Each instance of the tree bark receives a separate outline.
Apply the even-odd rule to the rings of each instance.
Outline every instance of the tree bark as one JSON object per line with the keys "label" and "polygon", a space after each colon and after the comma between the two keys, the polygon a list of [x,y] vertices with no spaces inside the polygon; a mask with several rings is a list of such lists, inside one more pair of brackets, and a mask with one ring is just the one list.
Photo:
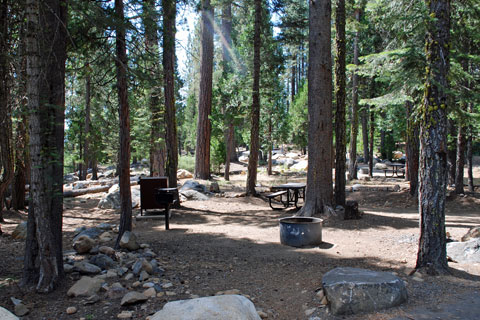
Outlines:
{"label": "tree bark", "polygon": [[195,158],[195,178],[207,180],[210,179],[210,154],[211,124],[210,119],[212,103],[212,87],[213,65],[213,18],[214,20],[213,9],[209,0],[202,0],[201,33],[201,54],[200,77],[200,90],[198,110],[197,135]]}
{"label": "tree bark", "polygon": [[331,207],[333,198],[332,173],[332,107],[332,90],[331,37],[331,0],[326,0],[310,1],[309,20],[309,52],[308,75],[308,113],[309,117],[308,132],[308,161],[307,184],[304,207],[297,214],[304,216],[311,216],[319,214]]}
{"label": "tree bark", "polygon": [[420,159],[419,192],[420,232],[419,247],[416,264],[416,269],[423,269],[430,274],[442,274],[448,272],[446,252],[445,205],[447,179],[447,100],[449,61],[450,0],[425,0],[431,17],[436,19],[429,19],[427,23],[426,48],[426,72],[425,93],[421,113],[420,136]]}
{"label": "tree bark", "polygon": [[[465,155],[465,147],[466,141],[464,132],[466,131],[461,119],[458,124],[457,135],[457,153],[456,162],[455,185],[455,194],[464,194],[464,177]],[[463,108],[466,112],[466,106],[463,106]]]}
{"label": "tree bark", "polygon": [[369,162],[369,136],[368,138],[369,133],[368,118],[369,110],[368,106],[363,106],[361,109],[361,115],[362,131],[363,149],[364,159],[364,163],[368,164]]}
{"label": "tree bark", "polygon": [[[349,180],[358,179],[357,170],[357,147],[358,125],[358,76],[356,71],[354,69],[352,79],[352,104],[351,127],[350,143],[349,154]],[[359,65],[359,50],[358,46],[359,38],[359,33],[358,29],[355,33],[354,42],[354,65],[357,66]],[[360,22],[360,10],[356,8],[355,15],[355,19]]]}
{"label": "tree bark", "polygon": [[[467,173],[468,171],[468,188],[469,192],[474,192],[474,187],[473,166],[473,126],[470,124],[468,127],[468,136],[466,144],[467,144],[466,149]],[[473,113],[473,105],[471,102],[469,105],[469,113]]]}
{"label": "tree bark", "polygon": [[[453,186],[455,183],[456,165],[457,147],[456,138],[454,143],[453,138],[451,143],[447,141],[448,152],[447,150],[447,157],[448,179],[448,185]],[[456,125],[453,119],[447,119],[447,126],[448,134],[452,137],[457,137],[457,130]]]}
{"label": "tree bark", "polygon": [[[231,56],[229,50],[231,50],[232,42],[231,36],[232,20],[231,1],[224,1],[222,6],[221,35],[223,68],[222,77],[226,79],[231,69]],[[232,115],[227,112],[227,105],[229,104],[228,97],[224,97],[223,106],[225,123],[226,127],[224,135],[226,150],[224,179],[229,182],[229,177],[231,157],[232,149],[234,149],[233,141],[234,143],[233,134],[234,132]]]}
{"label": "tree bark", "polygon": [[130,182],[130,121],[128,97],[127,82],[127,60],[125,34],[124,7],[123,0],[115,0],[115,14],[117,19],[116,24],[116,58],[115,62],[116,66],[117,86],[119,109],[119,120],[120,132],[119,136],[120,142],[119,167],[119,182],[120,192],[121,212],[119,229],[119,233],[115,245],[118,249],[120,240],[125,231],[132,231],[132,204]]}
{"label": "tree bark", "polygon": [[370,142],[369,151],[369,175],[372,179],[373,178],[374,158],[373,154],[374,144],[375,123],[375,116],[374,111],[370,111],[370,135],[369,144]]}
{"label": "tree bark", "polygon": [[28,287],[33,285],[38,292],[50,292],[59,284],[64,277],[62,250],[63,168],[64,136],[65,79],[67,2],[62,0],[47,0],[39,2],[32,0],[26,1],[27,34],[27,70],[28,78],[27,87],[28,105],[30,113],[30,151],[32,164],[27,238],[25,252],[23,285]]}
{"label": "tree bark", "polygon": [[9,64],[10,43],[8,25],[9,27],[9,14],[8,16],[9,6],[7,0],[2,0],[0,4],[0,29],[1,27],[0,36],[0,128],[2,128],[2,132],[0,135],[0,222],[3,222],[2,209],[3,211],[4,194],[14,176],[14,164],[12,142],[12,132],[11,109],[10,90],[11,74]]}
{"label": "tree bark", "polygon": [[150,147],[150,176],[165,176],[165,160],[166,156],[165,145],[164,115],[165,111],[161,104],[162,93],[162,77],[160,73],[160,67],[158,61],[160,57],[157,21],[157,13],[154,0],[146,0],[142,2],[143,8],[143,22],[145,29],[145,44],[146,50],[150,58],[149,60],[150,76],[154,84],[149,85],[148,102],[151,114]]}
{"label": "tree bark", "polygon": [[419,127],[418,123],[415,119],[413,112],[413,105],[410,101],[405,102],[407,122],[406,143],[406,180],[410,182],[410,188],[409,193],[413,196],[418,196],[418,179],[419,157]]}
{"label": "tree bark", "polygon": [[177,182],[178,152],[178,146],[177,129],[175,112],[175,81],[174,77],[175,71],[175,38],[176,0],[163,0],[163,56],[162,61],[163,65],[164,79],[165,111],[166,139],[167,156],[166,173],[169,178],[169,187],[177,187]]}
{"label": "tree bark", "polygon": [[91,81],[90,68],[88,64],[86,66],[85,89],[85,114],[84,133],[83,156],[83,160],[82,169],[80,172],[80,180],[86,180],[86,176],[87,176],[90,158],[89,155],[89,143],[90,135],[91,113]]}
{"label": "tree bark", "polygon": [[346,17],[345,0],[337,0],[335,24],[336,26],[336,49],[335,72],[335,89],[336,101],[335,124],[335,194],[335,204],[345,206],[346,196],[345,192],[346,180],[345,174],[346,170],[346,106],[345,102],[346,98],[346,40],[345,29]]}
{"label": "tree bark", "polygon": [[253,78],[252,97],[251,120],[250,152],[248,164],[248,170],[246,192],[247,195],[256,195],[255,184],[256,186],[259,146],[260,106],[260,74],[261,58],[260,54],[261,44],[261,30],[262,8],[262,0],[255,0],[255,14],[254,37]]}

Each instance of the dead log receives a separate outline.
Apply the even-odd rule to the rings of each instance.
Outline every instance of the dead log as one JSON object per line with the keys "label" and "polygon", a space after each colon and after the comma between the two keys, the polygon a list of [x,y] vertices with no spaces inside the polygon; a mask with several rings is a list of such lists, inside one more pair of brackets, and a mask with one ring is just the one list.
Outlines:
{"label": "dead log", "polygon": [[[115,183],[111,183],[104,185],[91,187],[89,188],[77,189],[67,190],[63,192],[63,194],[64,198],[81,196],[81,195],[97,193],[104,192],[108,191]],[[133,186],[138,184],[138,181],[133,179],[130,181],[130,185]]]}

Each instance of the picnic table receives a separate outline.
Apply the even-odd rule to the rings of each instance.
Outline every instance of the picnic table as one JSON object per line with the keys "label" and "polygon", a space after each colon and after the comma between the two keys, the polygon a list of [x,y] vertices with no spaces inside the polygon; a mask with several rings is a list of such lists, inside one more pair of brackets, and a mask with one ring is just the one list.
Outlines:
{"label": "picnic table", "polygon": [[[270,206],[273,208],[271,204],[271,199],[275,197],[280,196],[281,201],[284,205],[286,207],[290,206],[290,202],[294,204],[296,208],[299,208],[298,203],[298,199],[305,199],[305,193],[306,183],[287,183],[279,185],[271,187],[272,191],[279,190],[272,194],[267,196],[270,201]],[[285,194],[286,196],[286,201],[283,201],[281,197]]]}
{"label": "picnic table", "polygon": [[[391,177],[393,177],[395,176],[403,178],[405,176],[405,172],[406,171],[402,170],[405,166],[404,164],[398,163],[386,163],[387,167],[387,168],[382,170],[384,170],[385,177],[387,177],[387,171],[391,169],[392,173]],[[403,174],[400,177],[399,173]],[[390,169],[388,168],[389,166],[390,168]]]}

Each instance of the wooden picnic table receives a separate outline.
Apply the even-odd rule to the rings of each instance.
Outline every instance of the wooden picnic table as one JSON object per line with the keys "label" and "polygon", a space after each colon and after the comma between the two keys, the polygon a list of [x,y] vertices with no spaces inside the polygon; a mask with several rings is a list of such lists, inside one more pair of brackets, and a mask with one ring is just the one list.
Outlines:
{"label": "wooden picnic table", "polygon": [[282,190],[286,191],[287,199],[285,206],[288,207],[292,201],[297,209],[298,207],[298,200],[301,199],[305,199],[305,192],[306,184],[304,183],[285,183],[287,184],[276,185],[278,186],[274,186],[270,189],[275,190]]}
{"label": "wooden picnic table", "polygon": [[[395,176],[403,178],[405,176],[405,172],[398,169],[402,169],[406,166],[404,164],[398,163],[387,163],[385,164],[389,167],[391,167],[392,173],[391,177],[393,177]],[[385,177],[387,177],[387,170],[389,170],[388,168],[386,169],[384,169]],[[400,177],[399,172],[403,173],[402,174]]]}

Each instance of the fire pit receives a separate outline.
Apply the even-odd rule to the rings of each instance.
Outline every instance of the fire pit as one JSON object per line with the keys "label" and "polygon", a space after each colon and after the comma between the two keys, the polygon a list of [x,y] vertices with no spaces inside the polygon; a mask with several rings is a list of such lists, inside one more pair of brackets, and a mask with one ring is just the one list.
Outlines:
{"label": "fire pit", "polygon": [[280,230],[280,240],[282,244],[295,247],[312,246],[318,245],[322,243],[322,226],[323,220],[318,218],[310,217],[293,217],[282,218],[279,220]]}

